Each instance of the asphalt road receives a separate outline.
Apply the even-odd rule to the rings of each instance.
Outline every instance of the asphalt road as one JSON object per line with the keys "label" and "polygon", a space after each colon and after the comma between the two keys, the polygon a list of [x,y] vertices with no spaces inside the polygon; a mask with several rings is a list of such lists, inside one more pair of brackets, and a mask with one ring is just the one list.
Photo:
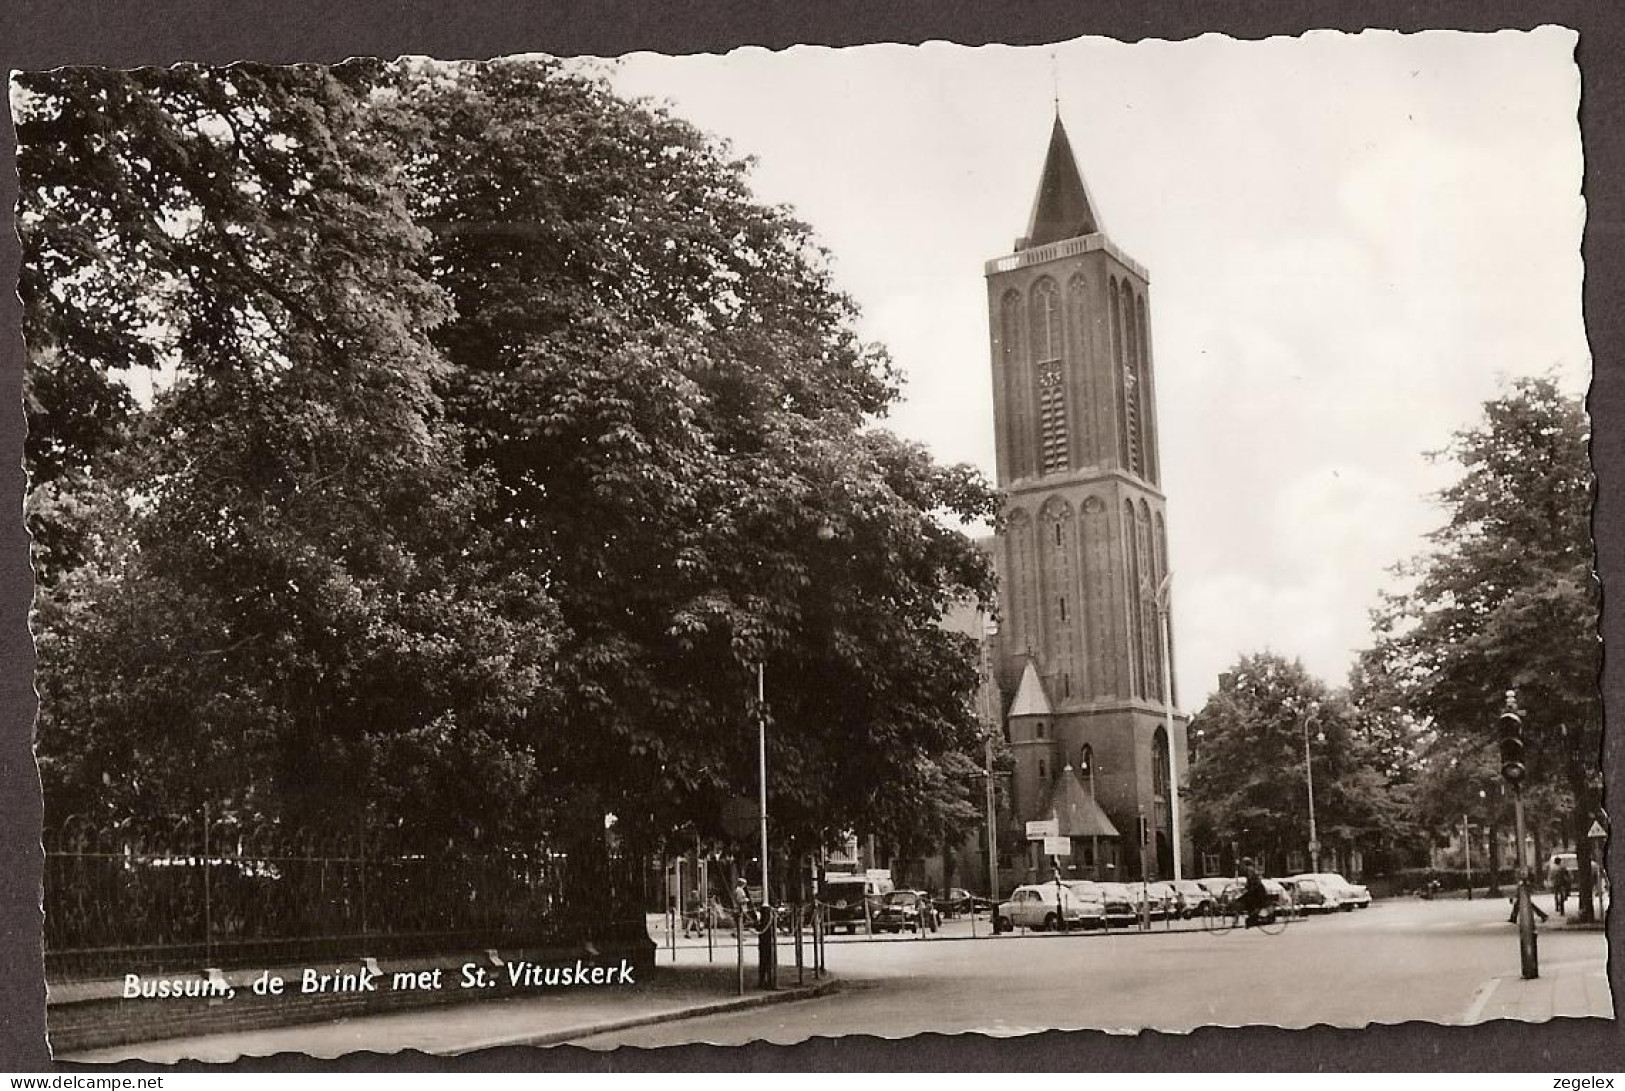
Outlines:
{"label": "asphalt road", "polygon": [[[977,1032],[1000,1037],[1048,1029],[1187,1030],[1201,1026],[1261,1024],[1289,1028],[1326,1024],[1343,1027],[1414,1020],[1461,1024],[1504,1014],[1539,1020],[1557,1014],[1610,1014],[1605,976],[1606,936],[1598,931],[1556,930],[1540,935],[1541,983],[1520,982],[1516,931],[1506,923],[1507,902],[1398,900],[1351,913],[1311,918],[1274,935],[1238,930],[1219,936],[1200,931],[1099,935],[1011,935],[973,940],[891,938],[828,944],[827,963],[844,985],[831,997],[594,1036],[575,1043],[596,1048],[694,1043],[739,1044],[761,1039],[789,1045],[812,1036],[867,1034],[895,1037],[925,1032]],[[947,931],[969,935],[964,921]]]}

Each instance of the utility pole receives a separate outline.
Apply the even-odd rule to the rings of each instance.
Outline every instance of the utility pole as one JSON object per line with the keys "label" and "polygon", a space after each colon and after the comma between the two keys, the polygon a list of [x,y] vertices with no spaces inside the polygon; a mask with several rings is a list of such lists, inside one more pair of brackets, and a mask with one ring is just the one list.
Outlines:
{"label": "utility pole", "polygon": [[1467,900],[1472,900],[1472,867],[1470,827],[1467,814],[1463,814],[1463,840],[1467,894]]}
{"label": "utility pole", "polygon": [[[997,727],[999,713],[992,676],[991,642],[998,629],[990,614],[982,612],[981,667],[982,706],[984,737],[984,775],[986,842],[988,880],[995,917],[1000,897],[1000,880],[997,861],[996,800],[993,763],[994,759],[993,737]],[[971,911],[974,922],[975,908],[973,899]]]}
{"label": "utility pole", "polygon": [[767,712],[765,702],[765,674],[762,662],[757,662],[757,710],[759,753],[760,850],[761,858],[762,901],[764,905],[771,905],[771,896],[769,882],[769,859],[766,742]]}
{"label": "utility pole", "polygon": [[1170,615],[1171,571],[1164,578],[1159,588],[1157,601],[1160,621],[1162,656],[1162,685],[1165,713],[1165,734],[1168,748],[1169,780],[1168,790],[1170,795],[1173,851],[1173,879],[1177,882],[1183,880],[1182,863],[1182,834],[1180,788],[1180,778],[1174,742],[1174,717],[1171,663]]}
{"label": "utility pole", "polygon": [[1312,863],[1311,871],[1319,874],[1319,854],[1320,846],[1317,833],[1309,726],[1314,718],[1316,710],[1312,709],[1310,713],[1303,720],[1303,733],[1307,788],[1309,836],[1308,847]]}

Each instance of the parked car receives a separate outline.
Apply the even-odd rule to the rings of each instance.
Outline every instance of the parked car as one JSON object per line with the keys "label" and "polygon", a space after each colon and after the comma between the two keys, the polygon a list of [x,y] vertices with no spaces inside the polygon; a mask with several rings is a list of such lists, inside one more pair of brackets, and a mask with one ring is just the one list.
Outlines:
{"label": "parked car", "polygon": [[942,896],[934,899],[933,903],[941,916],[956,916],[985,911],[996,908],[996,903],[990,899],[975,895],[963,888],[956,887],[950,889]]}
{"label": "parked car", "polygon": [[1335,895],[1339,908],[1345,911],[1350,911],[1356,908],[1368,908],[1371,903],[1371,896],[1367,887],[1360,884],[1351,883],[1338,873],[1318,873],[1312,877],[1318,880],[1323,888],[1330,888],[1330,893]]}
{"label": "parked car", "polygon": [[1197,881],[1212,897],[1212,908],[1216,910],[1232,897],[1240,890],[1241,883],[1238,878],[1220,876],[1204,878]]}
{"label": "parked car", "polygon": [[1545,880],[1547,886],[1551,888],[1559,872],[1568,872],[1570,890],[1577,890],[1579,885],[1578,872],[1578,855],[1574,852],[1555,852],[1550,855],[1547,866]]}
{"label": "parked car", "polygon": [[924,931],[935,931],[937,926],[935,910],[929,896],[923,892],[915,890],[893,890],[883,896],[873,911],[873,927],[875,932],[897,933],[906,931],[918,934]]}
{"label": "parked car", "polygon": [[843,930],[848,934],[868,928],[871,914],[885,895],[893,890],[891,880],[871,878],[860,875],[828,875],[820,886],[819,899],[825,908],[825,917],[829,930]]}
{"label": "parked car", "polygon": [[1103,899],[1107,926],[1126,926],[1138,920],[1137,899],[1126,884],[1114,882],[1104,882],[1099,884]]}
{"label": "parked car", "polygon": [[1139,882],[1128,885],[1137,915],[1143,911],[1153,920],[1162,920],[1166,918],[1171,908],[1171,895],[1167,895],[1161,888],[1161,884]]}
{"label": "parked car", "polygon": [[1057,930],[1064,916],[1067,929],[1096,927],[1103,914],[1103,906],[1074,895],[1066,884],[1046,883],[1025,885],[1017,888],[1010,898],[998,907],[994,919],[995,931],[1007,932],[1019,927],[1040,931]]}
{"label": "parked car", "polygon": [[1335,893],[1315,875],[1301,874],[1282,881],[1289,891],[1295,904],[1304,913],[1320,913],[1334,911],[1339,905],[1339,901]]}
{"label": "parked car", "polygon": [[1184,896],[1172,880],[1162,880],[1149,884],[1154,896],[1161,901],[1165,918],[1182,919],[1187,916]]}
{"label": "parked car", "polygon": [[1105,893],[1100,883],[1089,880],[1070,880],[1065,883],[1076,898],[1084,903],[1084,926],[1091,928],[1104,928],[1107,924],[1105,901]]}
{"label": "parked car", "polygon": [[1195,879],[1176,880],[1171,884],[1177,895],[1180,914],[1186,919],[1201,916],[1211,911],[1217,900],[1215,895]]}

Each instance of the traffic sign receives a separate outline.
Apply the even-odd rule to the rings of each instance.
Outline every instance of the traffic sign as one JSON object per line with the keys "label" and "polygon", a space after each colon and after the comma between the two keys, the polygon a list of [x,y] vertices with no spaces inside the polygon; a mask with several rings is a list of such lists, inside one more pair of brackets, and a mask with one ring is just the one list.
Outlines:
{"label": "traffic sign", "polygon": [[1320,843],[1316,840],[1312,840],[1308,842],[1308,851],[1312,854],[1318,853],[1321,847]]}
{"label": "traffic sign", "polygon": [[1599,821],[1594,821],[1588,831],[1587,836],[1590,839],[1606,839],[1608,835]]}
{"label": "traffic sign", "polygon": [[1026,835],[1028,840],[1037,840],[1049,837],[1055,837],[1059,835],[1058,820],[1053,818],[1044,820],[1034,820],[1026,822]]}
{"label": "traffic sign", "polygon": [[1045,855],[1054,856],[1071,856],[1071,843],[1070,838],[1057,836],[1047,836],[1043,837]]}

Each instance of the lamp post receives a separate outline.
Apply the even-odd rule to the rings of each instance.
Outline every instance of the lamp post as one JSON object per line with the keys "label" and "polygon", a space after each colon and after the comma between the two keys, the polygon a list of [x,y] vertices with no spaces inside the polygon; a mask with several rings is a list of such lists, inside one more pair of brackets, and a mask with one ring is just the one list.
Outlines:
{"label": "lamp post", "polygon": [[760,837],[762,900],[764,905],[771,904],[769,880],[769,860],[766,743],[767,716],[765,702],[765,674],[762,662],[757,662],[757,703],[756,708],[758,728],[759,758],[759,803],[760,819],[759,823]]}
{"label": "lamp post", "polygon": [[1463,819],[1463,842],[1467,899],[1472,901],[1472,865],[1471,842],[1471,826],[1465,813]]}
{"label": "lamp post", "polygon": [[[985,611],[979,611],[982,625],[981,653],[981,717],[983,721],[985,814],[987,867],[991,901],[996,908],[1000,897],[1000,880],[997,861],[996,802],[993,761],[994,757],[993,739],[998,727],[999,702],[992,678],[991,642],[998,630],[992,614]],[[974,927],[975,909],[973,900],[971,912]]]}
{"label": "lamp post", "polygon": [[[1319,709],[1312,708],[1304,718],[1302,726],[1306,771],[1309,835],[1308,847],[1311,860],[1311,871],[1319,873],[1319,854],[1320,846],[1317,833],[1314,796],[1314,787],[1309,732],[1309,728]],[[1325,739],[1322,732],[1320,738]]]}
{"label": "lamp post", "polygon": [[1165,733],[1168,751],[1169,775],[1168,789],[1170,800],[1173,858],[1173,877],[1176,882],[1183,881],[1180,782],[1174,742],[1173,699],[1171,670],[1170,611],[1171,571],[1159,585],[1157,598],[1162,656],[1162,691],[1165,714]]}

